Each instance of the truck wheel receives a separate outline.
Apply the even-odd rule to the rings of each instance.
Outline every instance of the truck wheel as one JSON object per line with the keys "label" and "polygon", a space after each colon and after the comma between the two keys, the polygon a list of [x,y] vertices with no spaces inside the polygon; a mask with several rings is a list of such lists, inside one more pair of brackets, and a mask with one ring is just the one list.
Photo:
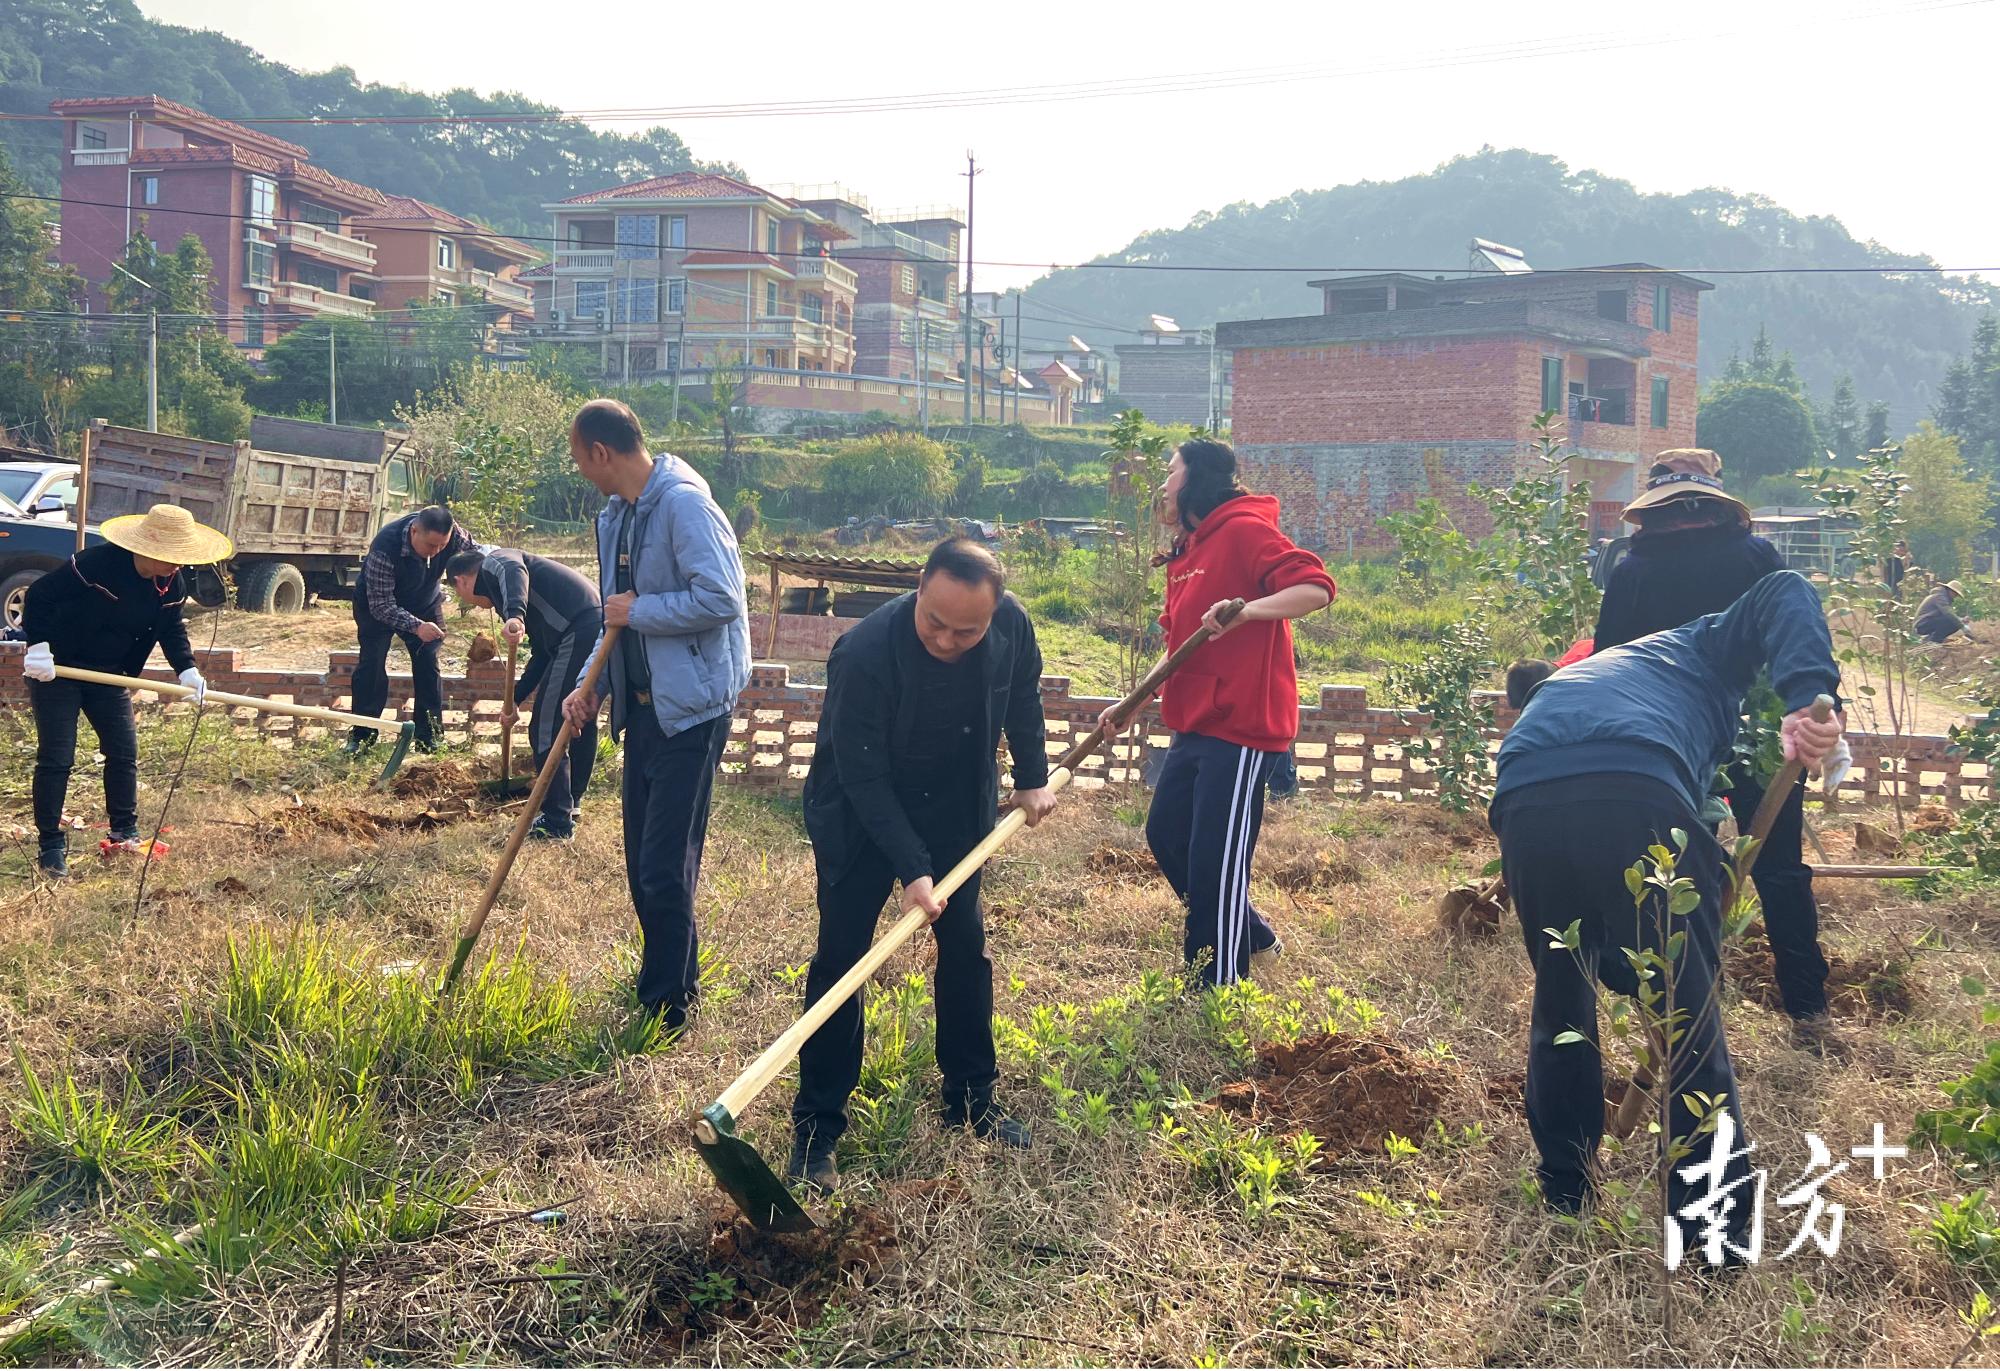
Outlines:
{"label": "truck wheel", "polygon": [[44,573],[37,570],[22,570],[0,581],[0,619],[4,619],[4,627],[17,630],[21,627],[28,588]]}
{"label": "truck wheel", "polygon": [[254,613],[296,614],[304,608],[306,597],[305,579],[299,569],[285,562],[265,562],[254,565],[238,579],[238,604],[241,609]]}

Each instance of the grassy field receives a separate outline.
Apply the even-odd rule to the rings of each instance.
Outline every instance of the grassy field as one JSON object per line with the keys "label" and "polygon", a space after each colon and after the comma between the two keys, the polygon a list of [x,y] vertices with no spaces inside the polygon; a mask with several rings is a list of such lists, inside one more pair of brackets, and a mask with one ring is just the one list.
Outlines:
{"label": "grassy field", "polygon": [[[1922,1364],[1990,1360],[1958,1321],[1975,1287],[1925,1236],[1940,1203],[1968,1185],[1922,1146],[1876,1182],[1858,1161],[1825,1188],[1848,1212],[1839,1255],[1777,1258],[1799,1217],[1774,1201],[1807,1167],[1806,1129],[1842,1158],[1881,1121],[1896,1140],[1983,1047],[1978,1004],[1958,983],[1995,974],[1995,901],[1982,893],[1921,902],[1894,885],[1825,882],[1826,940],[1862,989],[1838,1002],[1853,1058],[1827,1064],[1795,1050],[1746,958],[1725,1008],[1750,1125],[1772,1182],[1765,1264],[1730,1283],[1674,1279],[1678,1340],[1665,1341],[1657,1234],[1639,1145],[1610,1153],[1607,1213],[1589,1227],[1550,1220],[1536,1201],[1519,1098],[1528,989],[1519,938],[1450,941],[1435,929],[1431,901],[1493,854],[1485,826],[1424,807],[1305,799],[1273,806],[1252,895],[1286,935],[1281,977],[1221,995],[1179,994],[1177,913],[1122,795],[1081,795],[996,859],[987,888],[1005,1100],[1038,1134],[1023,1156],[938,1129],[923,947],[901,953],[870,994],[868,1064],[842,1163],[850,1184],[818,1244],[783,1248],[736,1227],[686,1140],[689,1117],[791,1020],[814,934],[811,861],[794,804],[723,787],[710,833],[702,903],[706,1007],[680,1042],[634,1028],[628,990],[635,937],[621,873],[613,760],[572,847],[526,851],[489,927],[476,979],[443,1002],[428,987],[480,890],[510,815],[467,806],[462,757],[414,773],[384,796],[328,749],[199,746],[173,807],[174,845],[135,909],[135,867],[97,867],[53,892],[31,887],[21,844],[0,858],[0,1032],[16,1053],[0,1087],[0,1319],[150,1252],[0,1357],[22,1363],[1342,1364]],[[143,728],[144,811],[154,816],[188,739],[184,706]],[[1316,1097],[1259,1067],[1299,1041],[1346,1064]],[[783,1080],[748,1113],[747,1136],[780,1164],[791,1085]],[[18,813],[30,746],[21,720],[1,715],[6,804]],[[95,778],[83,768],[71,808],[93,812]],[[1851,815],[1822,821],[1838,858]]]}

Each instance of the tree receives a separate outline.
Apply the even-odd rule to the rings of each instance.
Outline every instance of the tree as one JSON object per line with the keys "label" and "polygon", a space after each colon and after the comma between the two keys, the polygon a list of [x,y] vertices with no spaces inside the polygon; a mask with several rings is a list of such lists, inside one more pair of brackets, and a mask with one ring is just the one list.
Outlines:
{"label": "tree", "polygon": [[1866,430],[1861,451],[1871,451],[1887,446],[1890,410],[1886,401],[1874,401],[1867,406]]}
{"label": "tree", "polygon": [[1774,381],[1750,380],[1715,384],[1702,394],[1697,413],[1696,444],[1720,454],[1725,475],[1742,489],[1765,477],[1787,478],[1822,458],[1812,413],[1799,392]]}
{"label": "tree", "polygon": [[1060,467],[1054,461],[1044,460],[1037,463],[1016,481],[1016,492],[1019,499],[1025,506],[1043,510],[1060,500],[1068,488],[1068,482]]}
{"label": "tree", "polygon": [[1902,506],[1905,530],[1915,561],[1940,577],[1955,576],[1969,565],[1972,541],[1985,525],[1991,491],[1989,481],[1968,471],[1957,438],[1926,419],[1902,444],[1900,469],[1907,484]]}
{"label": "tree", "polygon": [[64,425],[59,419],[74,399],[74,376],[83,359],[81,322],[62,317],[73,310],[82,285],[72,270],[49,266],[55,252],[46,206],[24,197],[28,190],[0,150],[0,308],[44,313],[0,327],[0,434],[15,430],[28,442],[53,450],[59,445]]}
{"label": "tree", "polygon": [[142,217],[117,267],[103,284],[110,313],[128,316],[112,334],[110,373],[85,384],[80,403],[89,414],[132,426],[145,423],[148,375],[156,369],[160,428],[216,441],[230,441],[248,437],[250,412],[242,393],[251,376],[247,363],[211,317],[209,295],[214,266],[199,238],[186,234],[171,253],[159,251],[145,234],[150,224]]}
{"label": "tree", "polygon": [[446,388],[452,377],[481,357],[487,324],[458,306],[419,306],[391,317],[368,320],[327,318],[301,323],[265,348],[265,377],[251,386],[251,397],[265,412],[299,414],[312,406],[324,413],[328,400],[330,368],[338,395],[337,417],[343,423],[385,423],[426,393]]}
{"label": "tree", "polygon": [[899,517],[924,517],[940,513],[953,488],[950,458],[941,444],[913,433],[888,433],[877,436],[843,441],[823,469],[820,486],[822,496],[841,515],[869,516],[880,512]]}
{"label": "tree", "polygon": [[1823,417],[1822,433],[1829,447],[1839,460],[1849,460],[1863,450],[1860,444],[1862,433],[1860,413],[1851,376],[1843,373],[1836,381],[1831,399]]}
{"label": "tree", "polygon": [[577,474],[569,456],[567,434],[578,398],[559,379],[533,369],[505,371],[482,361],[458,367],[444,383],[396,412],[397,422],[409,432],[419,465],[448,491],[451,502],[486,530],[513,532],[525,527],[528,515],[571,524],[592,517],[601,499]]}

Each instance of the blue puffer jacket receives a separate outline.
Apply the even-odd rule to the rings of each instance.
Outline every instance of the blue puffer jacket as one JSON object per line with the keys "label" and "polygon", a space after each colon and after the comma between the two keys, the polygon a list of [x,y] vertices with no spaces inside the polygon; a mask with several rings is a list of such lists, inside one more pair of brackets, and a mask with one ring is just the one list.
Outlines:
{"label": "blue puffer jacket", "polygon": [[1778,571],[1759,579],[1730,609],[1599,653],[1560,670],[1537,686],[1498,753],[1495,809],[1509,794],[1526,786],[1588,774],[1627,773],[1649,776],[1677,789],[1698,813],[1716,772],[1727,758],[1739,725],[1742,699],[1764,665],[1787,713],[1810,705],[1819,694],[1835,694],[1840,680],[1823,608],[1811,585],[1795,572]]}
{"label": "blue puffer jacket", "polygon": [[[668,737],[733,711],[739,694],[748,682],[751,661],[744,575],[734,532],[701,476],[680,459],[665,453],[654,458],[653,472],[637,502],[633,535],[633,587],[637,593],[627,631],[643,635],[650,672],[653,708],[663,733]],[[616,563],[620,526],[629,502],[612,495],[596,521],[601,590],[607,600],[615,593]],[[626,695],[622,653],[613,653],[608,669],[614,735],[623,730]],[[585,671],[603,648],[601,635]]]}

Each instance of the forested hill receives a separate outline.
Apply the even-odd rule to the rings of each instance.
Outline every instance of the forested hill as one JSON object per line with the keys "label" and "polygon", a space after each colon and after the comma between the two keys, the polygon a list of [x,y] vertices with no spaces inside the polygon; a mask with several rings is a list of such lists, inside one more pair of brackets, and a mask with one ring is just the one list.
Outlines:
{"label": "forested hill", "polygon": [[[1529,151],[1488,149],[1452,160],[1429,174],[1301,192],[1261,205],[1241,203],[1197,216],[1183,228],[1150,231],[1101,261],[1182,264],[1454,268],[1463,264],[1474,235],[1516,246],[1539,268],[1641,261],[1672,267],[1931,265],[1930,260],[1857,241],[1835,218],[1798,216],[1760,196],[1710,188],[1677,195],[1641,193],[1629,183]],[[2000,298],[1992,287],[1923,274],[1716,276],[1702,306],[1701,360],[1704,379],[1717,375],[1737,349],[1746,354],[1761,323],[1779,349],[1790,351],[1815,401],[1824,403],[1841,373],[1851,374],[1861,400],[1889,402],[1894,433],[1903,433],[1929,414],[1944,370],[1965,349],[1980,312]],[[1316,313],[1320,302],[1303,275],[1081,270],[1055,272],[1031,288],[1030,299],[1108,324],[1134,329],[1150,312],[1170,315],[1187,328],[1224,320]],[[1137,339],[1081,326],[1076,331],[1097,347]]]}
{"label": "forested hill", "polygon": [[[267,60],[243,44],[213,32],[199,32],[149,20],[131,0],[7,0],[0,4],[0,111],[43,114],[52,98],[154,94],[227,118],[262,115],[415,116],[474,111],[553,112],[517,94],[457,90],[436,94],[358,83],[349,68],[306,74]],[[549,220],[541,205],[580,191],[698,166],[678,136],[661,127],[630,136],[598,132],[574,120],[530,124],[260,125],[265,130],[309,148],[315,162],[338,174],[386,191],[417,195],[509,232],[547,235]],[[37,191],[57,189],[59,123],[0,121],[0,137],[15,165]]]}

